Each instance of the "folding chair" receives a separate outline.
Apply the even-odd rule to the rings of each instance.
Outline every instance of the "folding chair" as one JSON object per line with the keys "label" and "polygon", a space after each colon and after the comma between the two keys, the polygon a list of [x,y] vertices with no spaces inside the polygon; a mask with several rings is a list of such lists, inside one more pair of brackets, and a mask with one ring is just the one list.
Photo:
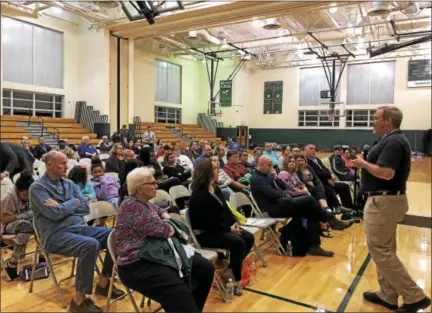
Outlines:
{"label": "folding chair", "polygon": [[18,179],[21,175],[21,173],[18,173],[14,175],[12,179],[13,183],[15,184]]}
{"label": "folding chair", "polygon": [[[234,208],[239,208],[239,207],[247,205],[252,207],[252,213],[253,211],[258,218],[248,218],[246,226],[257,228],[261,229],[264,232],[268,232],[270,237],[269,239],[273,246],[275,247],[279,254],[282,254],[281,251],[285,252],[285,248],[281,244],[279,239],[272,228],[279,220],[274,218],[264,218],[262,213],[259,208],[253,200],[252,195],[251,194],[251,199],[243,193],[238,192],[230,196],[230,201]],[[258,257],[262,256],[260,251],[257,253]],[[268,242],[265,240],[260,246]],[[282,222],[286,222],[286,219],[282,219],[281,218]],[[266,266],[264,265],[265,261],[262,258],[263,264],[265,268]]]}
{"label": "folding chair", "polygon": [[[183,217],[177,214],[173,213],[170,214],[171,217],[182,222],[188,226],[191,236],[192,244],[197,250],[199,254],[210,261],[215,262],[218,255],[216,250],[222,250],[224,249],[203,249],[196,238],[194,233],[189,222],[189,219],[185,217],[188,216],[188,208],[185,211],[185,216]],[[225,287],[218,275],[214,276],[215,284],[221,296],[223,301],[226,302],[227,300]],[[224,250],[225,254],[228,251]]]}
{"label": "folding chair", "polygon": [[168,202],[171,204],[173,204],[173,201],[170,195],[165,191],[161,189],[157,189],[155,198],[151,199],[149,202],[153,203],[164,202]]}
{"label": "folding chair", "polygon": [[183,208],[186,208],[188,207],[187,203],[191,195],[190,191],[185,186],[181,185],[170,187],[169,194],[175,205],[179,207],[180,208],[182,208],[181,204],[179,203],[177,203],[177,199],[184,198],[188,198],[188,200],[184,202],[184,204]]}
{"label": "folding chair", "polygon": [[90,202],[89,204],[90,212],[88,215],[84,216],[84,219],[86,223],[92,220],[94,220],[105,217],[113,217],[114,220],[113,225],[115,225],[115,222],[118,211],[110,202],[104,201],[97,201],[95,202]]}
{"label": "folding chair", "polygon": [[[109,289],[106,306],[105,311],[108,312],[111,305],[115,302],[124,298],[126,295],[116,299],[111,302],[112,294],[115,279],[117,276],[121,284],[121,281],[118,274],[118,267],[116,259],[116,253],[114,235],[114,231],[108,235],[107,243],[108,251],[113,261],[113,269],[111,279],[110,277]],[[132,295],[132,291],[122,283],[126,290],[126,294],[127,294],[134,308],[135,312],[139,313],[140,312],[134,299]],[[145,300],[145,296],[143,296],[141,303],[141,307],[143,307]],[[151,305],[151,301],[149,298],[148,305],[149,306]]]}
{"label": "folding chair", "polygon": [[70,170],[74,167],[79,165],[78,161],[72,159],[68,159],[67,163],[67,167],[69,171]]}
{"label": "folding chair", "polygon": [[[66,308],[68,304],[67,303],[61,291],[60,287],[60,283],[67,280],[71,279],[75,276],[74,272],[75,268],[76,258],[68,258],[55,263],[52,262],[50,254],[47,253],[41,243],[39,234],[33,219],[33,226],[36,239],[36,247],[34,257],[30,284],[29,289],[29,293],[33,292],[34,277],[37,263],[40,254],[43,255],[47,263],[50,272],[50,276],[52,277],[56,290],[62,304],[62,308]],[[54,271],[53,267],[62,264],[67,263],[72,262],[71,274],[66,278],[60,281],[58,281]]]}
{"label": "folding chair", "polygon": [[12,181],[8,178],[4,178],[1,183],[1,190],[0,188],[1,193],[0,195],[1,197],[5,196],[8,191],[13,187],[13,185]]}
{"label": "folding chair", "polygon": [[[5,263],[5,261],[3,257],[3,250],[10,249],[8,248],[13,248],[14,243],[16,238],[16,235],[10,234],[12,235],[4,234],[1,237],[1,243],[3,244],[5,244],[0,246],[0,265],[2,268]],[[26,252],[25,251],[24,256],[29,255],[35,253],[35,251],[30,251],[32,252]],[[30,239],[32,238],[31,236]]]}

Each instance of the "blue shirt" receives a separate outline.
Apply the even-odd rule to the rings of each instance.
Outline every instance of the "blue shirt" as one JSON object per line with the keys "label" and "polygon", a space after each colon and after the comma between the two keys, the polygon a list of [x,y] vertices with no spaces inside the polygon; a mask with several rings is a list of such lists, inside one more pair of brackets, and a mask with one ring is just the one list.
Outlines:
{"label": "blue shirt", "polygon": [[273,162],[273,167],[274,167],[278,166],[279,162],[279,160],[276,153],[273,151],[268,152],[268,151],[265,150],[263,153],[263,155],[267,156],[271,158]]}
{"label": "blue shirt", "polygon": [[98,152],[96,150],[92,145],[86,144],[86,145],[82,145],[78,146],[77,150],[80,158],[90,158],[90,156],[86,155],[86,152],[93,154]]}
{"label": "blue shirt", "polygon": [[201,155],[194,161],[193,166],[195,169],[197,165],[201,160],[202,160],[208,157],[206,156],[202,154],[203,155]]}
{"label": "blue shirt", "polygon": [[[53,181],[45,174],[38,180],[33,183],[30,188],[30,207],[33,211],[34,217],[34,221],[44,246],[52,236],[59,232],[74,232],[78,231],[82,228],[87,227],[82,217],[89,214],[89,208],[88,201],[86,201],[76,185],[69,179],[60,178],[59,180]],[[54,206],[46,206],[45,202],[50,199],[54,200],[60,205]],[[76,198],[80,200],[79,204]]]}

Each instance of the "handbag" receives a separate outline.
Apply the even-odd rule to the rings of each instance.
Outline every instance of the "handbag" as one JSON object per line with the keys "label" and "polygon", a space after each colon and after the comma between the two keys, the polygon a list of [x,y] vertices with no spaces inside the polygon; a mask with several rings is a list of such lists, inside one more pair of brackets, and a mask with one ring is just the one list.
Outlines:
{"label": "handbag", "polygon": [[[46,279],[50,276],[50,272],[47,263],[42,262],[37,264],[34,277],[34,280]],[[27,265],[25,266],[24,266],[22,271],[19,272],[19,276],[20,276],[22,280],[27,281],[27,282],[31,280],[32,271],[33,269],[33,265]]]}

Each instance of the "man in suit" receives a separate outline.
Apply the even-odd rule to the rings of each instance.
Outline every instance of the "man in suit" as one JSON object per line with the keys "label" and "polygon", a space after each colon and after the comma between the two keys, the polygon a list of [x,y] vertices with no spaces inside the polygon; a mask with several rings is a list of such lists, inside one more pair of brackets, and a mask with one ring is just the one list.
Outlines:
{"label": "man in suit", "polygon": [[33,168],[34,158],[26,149],[17,144],[2,142],[4,143],[0,143],[0,162],[1,166],[0,169],[1,175],[1,179],[8,177],[12,179],[14,175],[21,172],[21,171],[28,170],[32,172]]}
{"label": "man in suit", "polygon": [[38,138],[38,145],[35,146],[34,150],[35,156],[37,159],[41,159],[43,155],[52,150],[52,148],[48,145],[45,143],[44,136],[43,138],[42,136]]}
{"label": "man in suit", "polygon": [[[347,213],[351,211],[344,208],[353,208],[353,201],[351,195],[349,186],[346,183],[334,181],[336,179],[329,169],[324,165],[320,159],[316,157],[316,146],[313,144],[306,144],[304,151],[305,156],[307,159],[308,165],[312,168],[323,184],[325,189],[327,198],[329,205],[335,209],[336,213]],[[339,201],[335,195],[338,194],[344,207],[342,207]]]}

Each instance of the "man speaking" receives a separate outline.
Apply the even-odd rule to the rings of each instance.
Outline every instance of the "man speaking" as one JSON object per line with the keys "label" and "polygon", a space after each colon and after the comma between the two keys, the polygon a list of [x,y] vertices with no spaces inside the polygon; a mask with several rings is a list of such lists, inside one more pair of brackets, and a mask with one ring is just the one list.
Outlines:
{"label": "man speaking", "polygon": [[[411,152],[408,140],[399,128],[403,118],[402,112],[396,107],[383,106],[378,108],[374,116],[374,126],[373,133],[382,136],[369,151],[366,160],[360,157],[352,161],[354,166],[362,169],[362,173],[360,190],[367,198],[364,211],[364,219],[366,239],[370,254],[376,265],[380,290],[376,292],[367,292],[363,294],[365,300],[375,303],[397,312],[415,312],[430,305],[431,301],[413,280],[396,254],[396,236],[397,224],[403,220],[408,208],[408,203],[406,193],[406,183],[409,176],[411,163]],[[403,305],[399,309],[397,304],[399,295],[403,300]]]}

